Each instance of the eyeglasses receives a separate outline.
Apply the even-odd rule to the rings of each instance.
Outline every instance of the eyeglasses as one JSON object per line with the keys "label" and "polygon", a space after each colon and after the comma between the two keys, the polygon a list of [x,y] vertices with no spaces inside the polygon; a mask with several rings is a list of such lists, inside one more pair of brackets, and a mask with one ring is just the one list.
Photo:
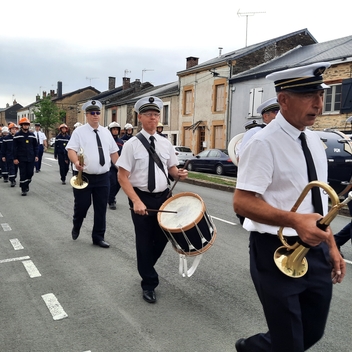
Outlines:
{"label": "eyeglasses", "polygon": [[144,115],[149,118],[153,116],[156,117],[160,117],[160,113],[142,113],[142,115]]}
{"label": "eyeglasses", "polygon": [[88,113],[92,115],[92,116],[96,115],[100,115],[102,113],[99,111],[91,111]]}

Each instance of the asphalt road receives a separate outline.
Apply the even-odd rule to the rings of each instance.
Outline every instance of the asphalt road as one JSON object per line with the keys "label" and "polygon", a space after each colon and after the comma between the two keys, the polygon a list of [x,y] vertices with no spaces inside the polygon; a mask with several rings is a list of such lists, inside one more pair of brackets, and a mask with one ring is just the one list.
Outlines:
{"label": "asphalt road", "polygon": [[[158,301],[155,305],[144,302],[141,295],[140,280],[136,268],[134,233],[126,197],[122,191],[118,195],[117,211],[108,210],[106,239],[112,246],[107,250],[91,244],[92,213],[91,209],[77,241],[71,239],[73,203],[72,189],[70,185],[61,185],[57,163],[50,154],[44,154],[42,172],[34,175],[28,196],[21,197],[19,187],[11,188],[0,180],[0,305],[1,309],[0,332],[0,352],[7,352],[110,352],[169,351],[210,352],[235,351],[234,343],[237,339],[267,330],[260,305],[250,278],[248,262],[248,234],[238,223],[232,209],[232,193],[180,182],[175,186],[174,193],[193,192],[201,196],[217,228],[217,236],[213,246],[203,256],[198,268],[192,277],[185,278],[178,274],[179,257],[169,244],[157,265],[161,283],[156,291]],[[334,287],[334,295],[325,336],[310,352],[348,352],[352,350],[351,296],[352,286],[352,250],[349,242],[342,249],[348,264],[348,271],[343,283]],[[336,232],[351,219],[338,215],[331,226]]]}

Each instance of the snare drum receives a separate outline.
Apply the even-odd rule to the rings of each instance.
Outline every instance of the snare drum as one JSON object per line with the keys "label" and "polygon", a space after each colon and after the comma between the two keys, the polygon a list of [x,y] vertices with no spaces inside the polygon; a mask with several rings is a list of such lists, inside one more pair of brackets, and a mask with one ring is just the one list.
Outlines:
{"label": "snare drum", "polygon": [[175,211],[178,213],[173,213],[159,212],[157,216],[159,224],[169,241],[172,243],[173,247],[178,253],[189,256],[195,256],[203,253],[211,247],[215,240],[216,236],[216,229],[210,216],[207,214],[204,202],[200,196],[194,193],[188,192],[184,192],[176,195],[165,201],[160,208],[160,210]]}

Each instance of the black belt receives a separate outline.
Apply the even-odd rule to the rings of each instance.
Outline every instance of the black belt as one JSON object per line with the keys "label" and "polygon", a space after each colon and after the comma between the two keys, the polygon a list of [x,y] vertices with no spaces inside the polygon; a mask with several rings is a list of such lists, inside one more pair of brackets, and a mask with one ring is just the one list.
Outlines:
{"label": "black belt", "polygon": [[168,187],[167,189],[166,189],[162,192],[149,192],[143,191],[136,187],[134,187],[134,191],[135,190],[137,194],[141,194],[141,193],[149,196],[155,198],[159,198],[166,194],[165,193],[169,191]]}
{"label": "black belt", "polygon": [[[299,236],[284,236],[285,239],[288,244],[291,245],[295,244],[299,239]],[[255,231],[251,231],[254,235],[269,236],[271,236],[271,238],[276,237],[278,239],[279,239],[277,235],[272,234],[268,233],[262,233]]]}

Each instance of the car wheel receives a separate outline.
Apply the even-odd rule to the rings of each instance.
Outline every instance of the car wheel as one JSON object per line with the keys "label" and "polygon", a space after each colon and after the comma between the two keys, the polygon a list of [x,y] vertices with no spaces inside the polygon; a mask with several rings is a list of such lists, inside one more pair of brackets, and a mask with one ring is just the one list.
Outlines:
{"label": "car wheel", "polygon": [[223,175],[224,171],[224,169],[222,165],[218,164],[215,169],[216,174],[219,175]]}
{"label": "car wheel", "polygon": [[187,166],[187,170],[189,171],[193,171],[194,170],[193,166],[191,162],[189,162]]}

